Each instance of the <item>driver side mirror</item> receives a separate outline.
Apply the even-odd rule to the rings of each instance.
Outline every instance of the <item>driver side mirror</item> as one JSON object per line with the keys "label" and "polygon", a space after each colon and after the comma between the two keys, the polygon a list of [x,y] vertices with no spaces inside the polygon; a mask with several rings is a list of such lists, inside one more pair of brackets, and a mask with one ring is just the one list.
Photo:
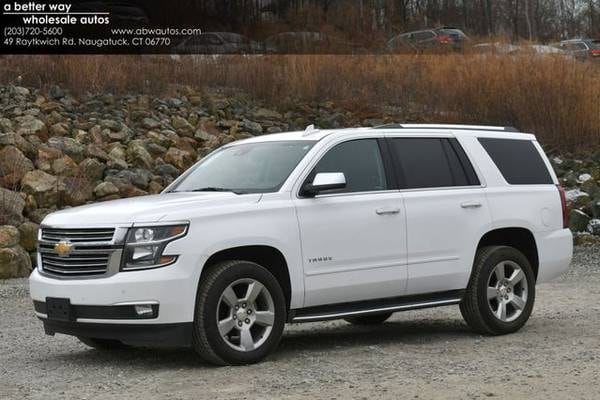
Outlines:
{"label": "driver side mirror", "polygon": [[322,192],[331,190],[342,189],[346,187],[346,181],[344,173],[338,172],[333,173],[317,173],[315,177],[312,182],[305,184],[302,191],[305,196],[313,197],[317,195]]}

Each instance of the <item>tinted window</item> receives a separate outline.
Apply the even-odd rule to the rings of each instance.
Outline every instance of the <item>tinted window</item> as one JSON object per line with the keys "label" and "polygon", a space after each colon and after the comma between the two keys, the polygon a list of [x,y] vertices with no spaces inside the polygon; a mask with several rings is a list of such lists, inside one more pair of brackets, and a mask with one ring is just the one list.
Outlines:
{"label": "tinted window", "polygon": [[395,138],[390,140],[392,151],[396,159],[397,169],[397,174],[401,179],[403,183],[402,187],[407,189],[461,186],[475,185],[479,183],[470,163],[459,144],[446,139],[434,138]]}
{"label": "tinted window", "polygon": [[316,173],[327,172],[344,172],[347,184],[346,188],[335,192],[337,193],[374,191],[385,190],[387,186],[385,171],[377,140],[375,139],[362,139],[342,143],[329,150],[325,155],[318,163],[310,175],[308,181],[312,181]]}
{"label": "tinted window", "polygon": [[428,31],[426,32],[420,32],[415,34],[415,39],[418,40],[425,40],[430,39],[436,36],[435,33]]}
{"label": "tinted window", "polygon": [[506,180],[510,184],[552,184],[553,182],[548,170],[539,153],[532,142],[528,140],[517,140],[486,138],[480,138],[479,141],[490,156]]}

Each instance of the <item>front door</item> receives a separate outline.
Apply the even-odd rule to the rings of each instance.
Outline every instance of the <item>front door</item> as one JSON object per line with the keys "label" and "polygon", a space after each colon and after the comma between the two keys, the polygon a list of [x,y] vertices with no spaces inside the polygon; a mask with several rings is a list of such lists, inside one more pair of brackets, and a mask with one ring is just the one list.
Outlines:
{"label": "front door", "polygon": [[401,194],[395,188],[395,183],[387,176],[378,139],[357,139],[338,144],[329,149],[306,178],[306,182],[311,182],[317,172],[344,172],[347,184],[346,188],[332,192],[320,194],[313,198],[303,197],[295,199],[301,237],[305,279],[305,307],[319,305],[398,296],[404,294],[407,276],[406,261],[406,233],[404,205]]}

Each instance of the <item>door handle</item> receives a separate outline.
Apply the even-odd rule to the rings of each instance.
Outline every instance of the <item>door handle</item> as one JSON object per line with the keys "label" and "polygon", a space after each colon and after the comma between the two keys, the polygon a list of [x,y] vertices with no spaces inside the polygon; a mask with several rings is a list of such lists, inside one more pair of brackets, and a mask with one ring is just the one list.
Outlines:
{"label": "door handle", "polygon": [[479,202],[471,201],[467,201],[469,202],[465,202],[461,203],[461,207],[464,208],[478,208],[482,206],[483,205]]}
{"label": "door handle", "polygon": [[376,212],[377,215],[390,215],[397,214],[400,212],[400,208],[388,209],[380,208],[382,209],[377,209]]}

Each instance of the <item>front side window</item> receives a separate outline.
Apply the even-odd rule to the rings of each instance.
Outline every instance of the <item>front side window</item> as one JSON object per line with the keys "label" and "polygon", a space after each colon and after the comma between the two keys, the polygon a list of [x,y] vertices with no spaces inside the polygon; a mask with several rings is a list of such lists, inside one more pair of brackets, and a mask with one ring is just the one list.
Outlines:
{"label": "front side window", "polygon": [[229,191],[240,194],[249,193],[265,193],[278,191],[295,167],[312,147],[314,143],[310,141],[282,141],[280,142],[271,142],[251,143],[235,145],[223,148],[206,157],[202,162],[195,166],[191,172],[171,190],[172,192],[195,191]]}
{"label": "front side window", "polygon": [[320,160],[306,180],[310,183],[317,173],[334,172],[340,172],[344,173],[346,181],[346,188],[334,191],[334,193],[347,193],[356,192],[379,191],[387,189],[387,184],[385,170],[377,139],[360,139],[342,143],[337,145],[327,152],[324,157]]}

